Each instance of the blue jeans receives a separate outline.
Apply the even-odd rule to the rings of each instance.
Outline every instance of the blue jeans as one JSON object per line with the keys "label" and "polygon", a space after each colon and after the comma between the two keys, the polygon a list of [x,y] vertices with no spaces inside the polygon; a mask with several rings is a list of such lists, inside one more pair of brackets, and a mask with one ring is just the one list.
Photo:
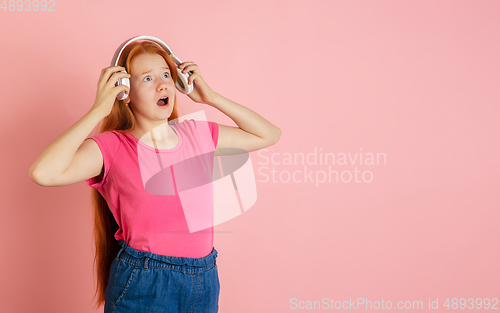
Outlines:
{"label": "blue jeans", "polygon": [[208,256],[201,258],[193,258],[166,256],[137,250],[129,246],[124,240],[120,240],[121,249],[111,264],[109,280],[105,295],[104,313],[132,312],[151,313],[155,312],[170,313],[217,313],[220,287],[216,262],[217,251],[214,247]]}

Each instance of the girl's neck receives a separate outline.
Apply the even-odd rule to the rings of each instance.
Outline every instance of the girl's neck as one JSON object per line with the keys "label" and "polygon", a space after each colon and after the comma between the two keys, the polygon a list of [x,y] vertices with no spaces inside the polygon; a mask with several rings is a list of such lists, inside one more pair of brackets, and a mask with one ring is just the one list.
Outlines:
{"label": "girl's neck", "polygon": [[164,123],[150,130],[145,130],[141,128],[137,127],[131,132],[136,138],[150,146],[154,147],[155,145],[159,147],[159,149],[169,149],[173,148],[177,145],[179,141],[178,137],[176,133],[168,123]]}

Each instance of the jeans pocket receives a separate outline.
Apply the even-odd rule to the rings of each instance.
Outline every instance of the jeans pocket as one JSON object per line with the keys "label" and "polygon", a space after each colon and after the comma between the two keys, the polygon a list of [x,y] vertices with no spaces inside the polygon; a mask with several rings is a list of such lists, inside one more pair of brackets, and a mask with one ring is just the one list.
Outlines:
{"label": "jeans pocket", "polygon": [[117,269],[116,274],[115,282],[113,290],[113,299],[117,299],[113,303],[113,310],[116,310],[117,307],[124,298],[127,293],[130,289],[130,288],[139,269],[138,267],[132,264],[127,263],[123,261],[119,261],[119,264]]}

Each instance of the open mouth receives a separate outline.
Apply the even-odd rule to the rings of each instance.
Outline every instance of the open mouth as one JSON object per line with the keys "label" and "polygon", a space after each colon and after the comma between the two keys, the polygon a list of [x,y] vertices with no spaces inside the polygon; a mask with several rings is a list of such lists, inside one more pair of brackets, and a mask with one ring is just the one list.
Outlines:
{"label": "open mouth", "polygon": [[162,97],[164,98],[160,98],[157,102],[157,105],[160,106],[164,106],[168,105],[169,99],[168,97]]}

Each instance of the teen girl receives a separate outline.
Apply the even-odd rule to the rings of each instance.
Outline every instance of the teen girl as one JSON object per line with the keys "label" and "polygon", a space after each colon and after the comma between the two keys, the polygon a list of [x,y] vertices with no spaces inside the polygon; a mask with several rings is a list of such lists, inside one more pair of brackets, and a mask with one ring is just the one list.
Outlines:
{"label": "teen girl", "polygon": [[[179,182],[191,178],[184,176],[189,170],[165,172],[174,187],[172,193],[156,193],[146,189],[144,183],[145,171],[141,171],[138,153],[151,151],[166,168],[203,152],[212,151],[212,161],[202,166],[210,167],[220,148],[238,148],[249,152],[267,147],[276,143],[282,134],[280,129],[253,111],[214,92],[202,78],[198,65],[192,62],[184,62],[179,67],[183,73],[192,72],[187,83],[195,88],[187,95],[195,102],[212,106],[230,117],[239,127],[232,127],[211,122],[188,119],[180,123],[168,123],[177,119],[177,66],[166,51],[154,42],[144,40],[130,43],[124,48],[117,65],[103,68],[98,82],[95,103],[84,116],[52,142],[41,154],[30,169],[30,178],[41,186],[64,186],[84,181],[91,187],[95,221],[94,232],[96,250],[95,261],[97,268],[97,306],[104,304],[104,312],[217,312],[220,287],[216,262],[217,252],[213,245],[213,227],[190,233],[186,213],[179,198]],[[212,210],[212,198],[208,192],[198,192],[191,200],[199,210]],[[130,78],[130,87],[116,84],[119,78]],[[102,124],[98,135],[87,137],[101,120]],[[129,95],[123,101],[116,98],[123,90]]]}

